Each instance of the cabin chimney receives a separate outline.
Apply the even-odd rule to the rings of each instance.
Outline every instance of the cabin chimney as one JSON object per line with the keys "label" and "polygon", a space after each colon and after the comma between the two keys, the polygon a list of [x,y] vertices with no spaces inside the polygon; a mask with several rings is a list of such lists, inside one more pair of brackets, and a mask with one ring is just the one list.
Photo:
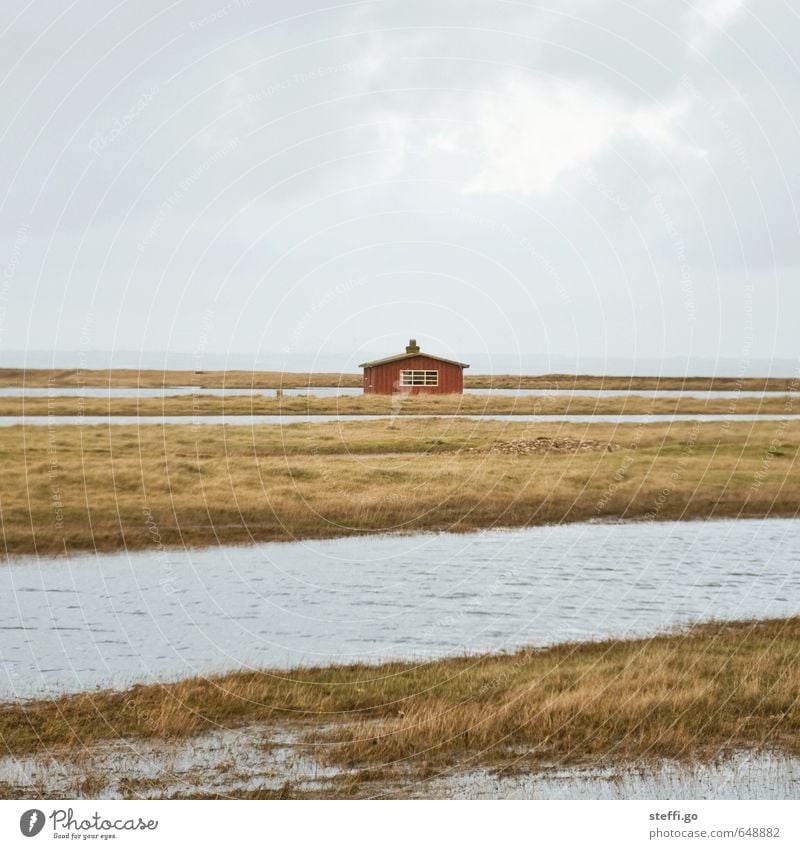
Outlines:
{"label": "cabin chimney", "polygon": [[409,339],[409,343],[406,347],[406,353],[411,354],[418,354],[420,351],[420,349],[416,342],[416,339]]}

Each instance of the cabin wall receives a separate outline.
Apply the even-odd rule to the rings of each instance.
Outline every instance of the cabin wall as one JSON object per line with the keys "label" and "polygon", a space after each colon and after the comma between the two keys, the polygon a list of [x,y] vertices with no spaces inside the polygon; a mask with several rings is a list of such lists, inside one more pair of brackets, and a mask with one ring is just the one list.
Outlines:
{"label": "cabin wall", "polygon": [[[411,354],[409,357],[389,363],[364,369],[364,394],[463,394],[463,369],[459,366],[449,364],[433,358]],[[439,386],[399,387],[400,371],[405,369],[424,370],[438,370]]]}

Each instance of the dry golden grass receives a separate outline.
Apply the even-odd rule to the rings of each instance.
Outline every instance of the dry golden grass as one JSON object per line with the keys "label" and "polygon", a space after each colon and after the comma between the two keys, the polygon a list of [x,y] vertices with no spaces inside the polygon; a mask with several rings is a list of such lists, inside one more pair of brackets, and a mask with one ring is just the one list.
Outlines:
{"label": "dry golden grass", "polygon": [[762,391],[777,392],[798,391],[798,378],[760,378],[708,377],[699,376],[673,377],[576,375],[556,373],[532,376],[522,375],[465,375],[465,388],[499,388],[616,390],[628,391],[635,390],[697,390],[720,391]]}
{"label": "dry golden grass", "polygon": [[396,663],[240,673],[163,685],[141,685],[124,692],[89,693],[22,704],[6,704],[0,708],[0,745],[13,754],[81,752],[102,741],[118,738],[184,739],[214,729],[257,723],[301,725],[310,753],[329,763],[348,766],[400,764],[423,769],[438,762],[490,763],[517,757],[529,762],[660,757],[702,759],[735,749],[750,748],[800,754],[800,617],[757,622],[711,623],[682,633],[646,639],[575,643],[502,655],[464,657],[425,663]]}
{"label": "dry golden grass", "polygon": [[[108,370],[62,369],[30,369],[0,368],[0,386],[59,387],[136,387],[186,386],[243,388],[362,387],[362,375],[357,373],[307,373],[233,370],[229,371],[153,370],[118,369]],[[466,372],[465,388],[492,388],[643,390],[668,389],[772,391],[779,392],[798,391],[798,378],[667,377],[605,376],[557,374],[529,375],[479,375]]]}
{"label": "dry golden grass", "polygon": [[[465,530],[496,526],[507,527],[602,518],[649,519],[796,516],[800,502],[800,421],[709,422],[635,425],[540,423],[425,418],[258,427],[180,426],[0,427],[0,516],[7,553],[134,549],[332,536],[382,531]],[[497,441],[531,440],[541,436],[621,446],[616,451],[548,452],[520,456],[489,451]]]}
{"label": "dry golden grass", "polygon": [[763,398],[720,398],[716,399],[667,397],[657,398],[629,395],[601,397],[581,396],[556,396],[450,395],[444,396],[422,395],[399,397],[371,395],[329,397],[301,396],[277,396],[271,395],[219,397],[211,395],[169,396],[161,398],[33,397],[0,397],[0,416],[110,415],[145,416],[176,415],[187,416],[233,414],[246,415],[493,415],[703,414],[769,414],[788,415],[800,413],[800,396],[773,394]]}
{"label": "dry golden grass", "polygon": [[271,371],[210,371],[135,369],[28,369],[6,368],[0,370],[0,386],[11,387],[23,386],[34,387],[133,387],[154,388],[164,386],[196,386],[210,388],[233,387],[250,388],[299,388],[311,386],[325,386],[362,387],[362,378],[361,374],[317,373],[302,373]]}

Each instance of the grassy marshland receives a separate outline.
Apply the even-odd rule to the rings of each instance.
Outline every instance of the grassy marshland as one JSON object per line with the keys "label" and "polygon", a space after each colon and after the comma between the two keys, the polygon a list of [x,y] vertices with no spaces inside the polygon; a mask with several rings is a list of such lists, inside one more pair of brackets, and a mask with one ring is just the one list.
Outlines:
{"label": "grassy marshland", "polygon": [[[800,421],[694,422],[640,425],[537,423],[434,419],[400,419],[396,421],[337,422],[278,426],[73,426],[0,428],[0,514],[5,550],[12,554],[151,548],[345,535],[381,531],[466,530],[605,518],[646,519],[795,516],[800,506]],[[532,454],[518,449],[538,440]]]}
{"label": "grassy marshland", "polygon": [[154,388],[165,386],[195,386],[209,388],[299,388],[311,386],[325,386],[362,387],[362,378],[361,374],[311,373],[268,371],[257,372],[240,370],[220,371],[110,369],[27,369],[5,368],[0,370],[0,386],[11,387],[57,387],[66,388],[89,387],[131,387]]}
{"label": "grassy marshland", "polygon": [[684,632],[646,639],[575,643],[503,655],[463,657],[424,663],[395,663],[239,673],[208,679],[197,678],[166,685],[141,685],[124,692],[98,692],[0,707],[0,748],[11,754],[77,755],[104,741],[145,739],[172,740],[190,738],[212,730],[263,723],[266,731],[284,724],[300,730],[307,754],[327,764],[376,768],[394,764],[422,770],[444,763],[475,765],[514,761],[519,765],[656,758],[709,759],[725,751],[748,749],[800,754],[800,617],[756,622],[710,623]]}
{"label": "grassy marshland", "polygon": [[[251,388],[358,387],[362,386],[362,375],[355,373],[300,373],[273,371],[180,371],[121,369],[107,370],[65,369],[30,369],[0,368],[0,386],[59,387],[130,387],[195,386],[210,388],[233,387]],[[746,378],[601,376],[564,374],[524,375],[479,375],[465,372],[465,388],[590,389],[618,390],[667,390],[671,389],[772,391],[776,392],[799,391],[798,378]]]}
{"label": "grassy marshland", "polygon": [[482,415],[649,414],[771,414],[787,415],[800,413],[800,396],[775,394],[762,398],[721,398],[717,399],[668,397],[656,398],[628,395],[602,397],[580,396],[494,396],[488,395],[414,396],[398,397],[367,395],[331,397],[297,396],[276,397],[274,393],[270,396],[233,396],[225,398],[211,395],[169,396],[162,398],[38,397],[0,397],[0,416],[39,415],[120,415],[137,416],[182,415],[186,416],[231,414],[290,415],[322,414],[335,415]]}

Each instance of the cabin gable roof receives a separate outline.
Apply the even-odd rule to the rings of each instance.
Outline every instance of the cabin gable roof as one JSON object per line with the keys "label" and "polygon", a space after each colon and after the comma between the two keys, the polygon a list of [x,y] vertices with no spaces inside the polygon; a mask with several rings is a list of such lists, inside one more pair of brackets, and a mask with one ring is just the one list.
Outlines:
{"label": "cabin gable roof", "polygon": [[469,368],[469,364],[426,353],[419,351],[420,352],[408,353],[408,352],[384,358],[363,363],[358,365],[359,368],[369,368],[415,358],[416,357],[422,357],[462,368]]}

